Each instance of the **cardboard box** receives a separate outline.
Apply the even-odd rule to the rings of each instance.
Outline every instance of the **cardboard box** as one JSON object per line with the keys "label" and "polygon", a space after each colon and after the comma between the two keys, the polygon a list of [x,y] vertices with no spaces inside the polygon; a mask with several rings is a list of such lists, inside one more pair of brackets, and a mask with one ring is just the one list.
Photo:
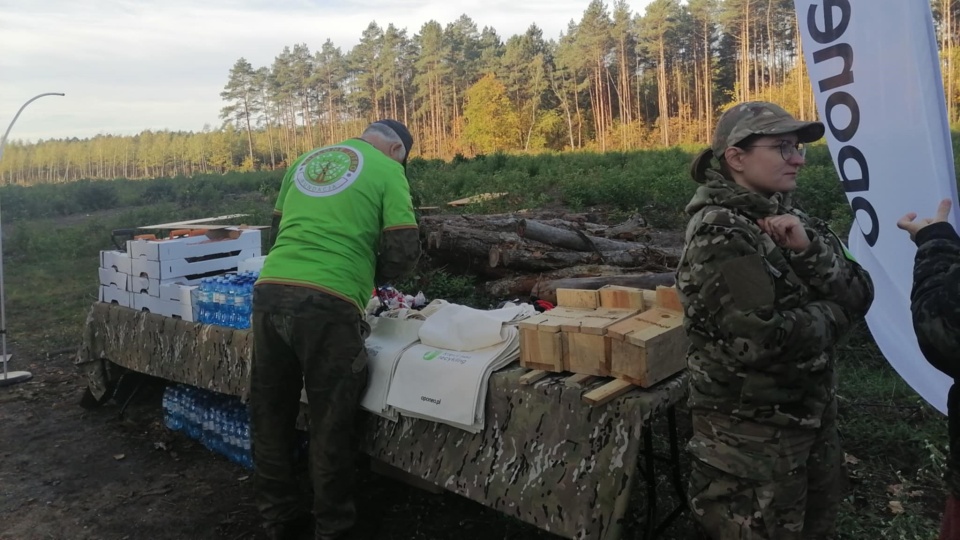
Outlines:
{"label": "cardboard box", "polygon": [[181,302],[148,295],[144,293],[130,293],[132,297],[132,307],[138,310],[171,317],[180,318],[187,321],[193,321],[193,313],[190,303],[185,304]]}
{"label": "cardboard box", "polygon": [[100,267],[106,269],[112,269],[125,274],[131,274],[131,259],[128,253],[115,250],[105,250],[100,252]]}
{"label": "cardboard box", "polygon": [[244,229],[238,231],[235,239],[228,236],[218,239],[213,239],[208,236],[185,237],[165,240],[130,240],[127,244],[127,251],[133,260],[163,261],[185,259],[198,259],[218,254],[256,250],[258,257],[261,246],[261,233],[259,229]]}
{"label": "cardboard box", "polygon": [[[138,293],[145,293],[151,296],[159,297],[170,300],[178,300],[180,292],[177,287],[181,285],[198,285],[202,279],[190,279],[186,277],[180,277],[163,280],[157,279],[153,279],[143,276],[130,276],[130,285],[128,288],[131,292]],[[168,291],[164,293],[165,287]]]}
{"label": "cardboard box", "polygon": [[132,307],[132,297],[130,292],[108,285],[101,285],[99,289],[99,301],[107,303],[112,303],[127,307]]}
{"label": "cardboard box", "polygon": [[122,291],[130,291],[130,277],[128,273],[121,272],[113,268],[102,268],[98,268],[99,282],[100,286],[108,286],[113,287]]}
{"label": "cardboard box", "polygon": [[137,277],[146,278],[169,282],[178,278],[185,278],[184,282],[191,282],[206,276],[236,271],[240,262],[246,259],[260,255],[260,246],[239,252],[226,252],[226,256],[213,258],[188,258],[164,260],[160,261],[143,258],[135,258],[132,262],[132,275]]}

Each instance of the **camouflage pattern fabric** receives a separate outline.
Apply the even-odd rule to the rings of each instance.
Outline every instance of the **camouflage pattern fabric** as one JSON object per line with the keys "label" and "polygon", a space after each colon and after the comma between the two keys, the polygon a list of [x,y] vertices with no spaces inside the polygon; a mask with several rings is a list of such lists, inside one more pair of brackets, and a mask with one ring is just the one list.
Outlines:
{"label": "camouflage pattern fabric", "polygon": [[[367,357],[364,340],[371,330],[352,303],[305,287],[264,284],[255,287],[252,324],[255,344],[250,383],[251,429],[258,508],[268,526],[294,521],[310,512],[310,498],[318,538],[333,538],[352,528],[356,520],[354,499],[357,444],[356,421],[361,396],[367,381]],[[302,493],[295,456],[297,448],[296,423],[300,412],[302,387],[306,390],[310,440],[309,457],[312,492]]]}
{"label": "camouflage pattern fabric", "polygon": [[83,334],[83,342],[78,353],[77,365],[87,379],[90,392],[98,399],[103,398],[110,386],[123,372],[117,366],[168,380],[239,397],[248,400],[251,359],[253,351],[253,336],[251,332],[234,330],[226,327],[199,324],[104,303],[95,303],[88,315]]}
{"label": "camouflage pattern fabric", "polygon": [[710,413],[695,413],[693,419],[695,435],[690,444],[697,455],[712,455],[706,460],[695,459],[691,461],[690,506],[695,519],[718,540],[777,540],[828,539],[835,535],[836,518],[845,480],[844,461],[836,424],[836,400],[826,410],[819,429],[814,430],[779,428]]}
{"label": "camouflage pattern fabric", "polygon": [[[914,270],[914,281],[911,296],[911,305],[914,327],[922,353],[931,364],[955,380],[960,376],[960,310],[960,238],[950,223],[935,223],[922,228],[916,235],[917,251]],[[948,415],[950,450],[946,478],[949,489],[955,498],[960,498],[960,389],[955,381],[948,394]]]}
{"label": "camouflage pattern fabric", "polygon": [[[682,400],[687,390],[686,373],[681,373],[649,389],[633,391],[603,406],[589,407],[581,402],[582,393],[599,385],[585,389],[567,388],[560,377],[548,377],[529,387],[518,382],[526,370],[510,366],[491,375],[486,404],[486,428],[477,435],[429,421],[404,418],[394,423],[373,415],[361,414],[360,451],[468,498],[566,538],[616,540],[620,535],[633,487],[641,476],[637,461],[642,449],[641,433],[644,424]],[[247,396],[253,343],[251,332],[191,323],[97,302],[90,311],[78,363],[92,388],[106,388],[117,366],[234,395]]]}
{"label": "camouflage pattern fabric", "polygon": [[[873,300],[873,286],[868,274],[855,262],[847,258],[842,244],[823,223],[792,207],[788,194],[777,194],[768,198],[741,187],[710,169],[686,211],[693,215],[686,231],[686,245],[677,273],[677,285],[685,312],[684,326],[692,344],[687,357],[690,374],[689,406],[696,419],[694,437],[688,449],[702,471],[705,465],[735,476],[748,471],[761,471],[764,476],[789,473],[783,467],[805,462],[808,470],[813,434],[831,429],[828,412],[835,399],[834,345],[854,320],[863,317]],[[760,218],[789,213],[799,217],[811,242],[808,248],[799,254],[779,247],[756,224]],[[807,442],[792,448],[782,448],[776,439],[765,435],[780,430],[796,434],[808,429]],[[702,514],[701,521],[713,535],[725,538],[716,522],[727,517]],[[733,496],[738,491],[722,491],[729,482],[718,477],[712,497]],[[733,432],[729,441],[719,434],[728,430],[723,421],[741,427],[746,433]],[[751,515],[763,509],[763,498],[757,498]],[[691,485],[690,498],[698,497],[699,485]],[[791,463],[786,453],[793,453],[803,458]],[[715,451],[710,445],[723,445],[723,451]]]}
{"label": "camouflage pattern fabric", "polygon": [[711,148],[717,158],[723,155],[726,149],[753,135],[774,135],[790,133],[797,133],[800,143],[816,141],[823,136],[825,129],[821,122],[798,121],[778,105],[768,102],[757,101],[740,103],[729,109],[722,115],[715,130]]}

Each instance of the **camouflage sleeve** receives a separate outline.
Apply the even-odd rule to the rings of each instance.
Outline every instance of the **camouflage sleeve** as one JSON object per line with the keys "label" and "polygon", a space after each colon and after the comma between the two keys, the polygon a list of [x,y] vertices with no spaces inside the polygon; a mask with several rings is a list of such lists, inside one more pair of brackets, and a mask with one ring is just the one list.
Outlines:
{"label": "camouflage sleeve", "polygon": [[379,253],[377,258],[376,283],[380,285],[392,282],[412,272],[415,268],[420,256],[421,251],[419,235],[419,230],[414,227],[409,228],[389,229],[381,232],[381,237]]}
{"label": "camouflage sleeve", "polygon": [[913,286],[911,296],[911,308],[915,330],[921,350],[930,363],[938,369],[955,378],[960,377],[960,356],[956,355],[960,347],[960,238],[950,223],[935,223],[925,227],[918,232],[915,239],[918,246],[915,262]]}
{"label": "camouflage sleeve", "polygon": [[677,275],[693,340],[702,339],[722,349],[724,353],[757,370],[778,369],[777,364],[802,362],[829,349],[849,326],[849,320],[838,303],[826,300],[813,301],[794,309],[776,309],[776,285],[768,264],[756,249],[757,241],[752,232],[736,227],[704,222],[691,238],[684,256],[684,266]]}
{"label": "camouflage sleeve", "polygon": [[874,298],[874,290],[872,280],[867,272],[847,254],[846,249],[834,234],[822,235],[811,229],[806,229],[811,241],[809,247],[802,252],[792,254],[790,258],[791,267],[812,288],[824,298],[836,302],[845,309],[851,318],[859,318],[865,315]]}

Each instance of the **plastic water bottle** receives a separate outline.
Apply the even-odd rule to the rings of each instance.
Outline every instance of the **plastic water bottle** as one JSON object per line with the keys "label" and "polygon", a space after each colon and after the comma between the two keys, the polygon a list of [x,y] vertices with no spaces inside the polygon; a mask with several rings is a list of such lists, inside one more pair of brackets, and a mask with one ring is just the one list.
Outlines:
{"label": "plastic water bottle", "polygon": [[199,410],[199,406],[195,392],[190,392],[186,405],[185,431],[187,435],[194,439],[198,439],[200,434]]}
{"label": "plastic water bottle", "polygon": [[201,282],[199,290],[200,316],[200,322],[208,324],[212,322],[213,300],[213,278],[204,278]]}
{"label": "plastic water bottle", "polygon": [[248,327],[248,320],[246,316],[246,306],[247,298],[246,285],[242,279],[236,282],[234,287],[233,323],[232,327],[239,329]]}
{"label": "plastic water bottle", "polygon": [[182,430],[183,426],[183,399],[184,395],[182,385],[171,385],[166,390],[170,392],[169,403],[170,422],[167,426],[174,430]]}
{"label": "plastic water bottle", "polygon": [[175,424],[176,426],[175,413],[173,404],[174,398],[174,386],[167,386],[163,394],[162,400],[162,404],[164,424],[169,430],[176,430]]}

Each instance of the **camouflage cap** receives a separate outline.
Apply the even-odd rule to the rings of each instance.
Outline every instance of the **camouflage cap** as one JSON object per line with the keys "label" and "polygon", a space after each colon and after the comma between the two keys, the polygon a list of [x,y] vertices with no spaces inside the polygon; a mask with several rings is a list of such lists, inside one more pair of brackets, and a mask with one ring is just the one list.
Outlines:
{"label": "camouflage cap", "polygon": [[774,135],[790,133],[796,133],[800,143],[816,141],[824,135],[825,128],[822,122],[798,121],[781,107],[771,102],[754,101],[741,103],[729,109],[720,117],[715,130],[711,147],[700,154],[695,160],[691,172],[697,181],[709,164],[710,157],[722,158],[726,149],[736,145],[748,137],[754,135]]}

